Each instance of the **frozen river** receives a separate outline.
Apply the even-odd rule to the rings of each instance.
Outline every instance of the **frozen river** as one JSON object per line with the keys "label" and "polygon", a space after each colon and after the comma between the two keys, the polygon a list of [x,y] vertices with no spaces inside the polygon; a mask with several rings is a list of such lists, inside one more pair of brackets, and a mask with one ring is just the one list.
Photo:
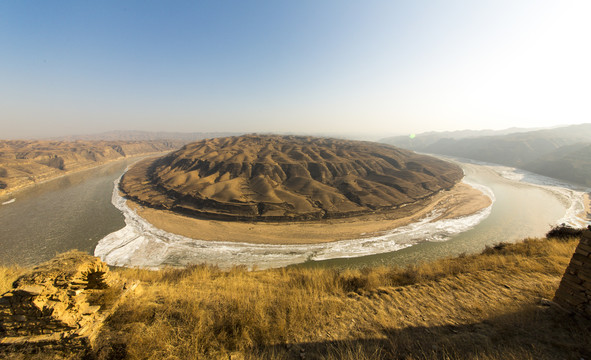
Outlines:
{"label": "frozen river", "polygon": [[[450,220],[434,221],[435,213],[421,221],[372,238],[346,240],[337,242],[311,245],[259,245],[224,242],[209,242],[189,239],[154,228],[126,207],[123,200],[114,189],[115,183],[131,160],[108,165],[58,179],[16,194],[16,200],[0,206],[0,259],[2,263],[34,264],[49,259],[57,253],[74,248],[94,253],[113,265],[158,267],[164,265],[182,265],[206,262],[222,266],[243,265],[265,268],[299,264],[307,266],[405,264],[445,256],[481,251],[485,246],[504,241],[514,241],[527,237],[542,236],[553,224],[578,222],[577,215],[583,211],[582,194],[586,189],[573,187],[541,176],[505,167],[459,162],[466,174],[464,181],[478,188],[493,199],[492,206],[471,216]],[[13,200],[8,197],[1,202]]]}

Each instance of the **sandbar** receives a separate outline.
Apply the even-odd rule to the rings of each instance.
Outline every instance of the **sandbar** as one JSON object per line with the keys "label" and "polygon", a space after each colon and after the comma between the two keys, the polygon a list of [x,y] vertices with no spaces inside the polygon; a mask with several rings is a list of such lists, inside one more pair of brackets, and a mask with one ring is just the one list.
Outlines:
{"label": "sandbar", "polygon": [[145,207],[131,200],[127,200],[127,205],[143,218],[156,227],[169,232],[198,240],[215,241],[243,242],[257,244],[310,244],[371,237],[380,235],[399,227],[410,224],[424,218],[435,210],[440,213],[436,220],[464,217],[475,213],[491,205],[491,199],[480,191],[464,183],[459,183],[449,190],[441,191],[433,196],[387,213],[369,214],[350,218],[295,222],[249,222],[210,220],[190,217],[170,211]]}

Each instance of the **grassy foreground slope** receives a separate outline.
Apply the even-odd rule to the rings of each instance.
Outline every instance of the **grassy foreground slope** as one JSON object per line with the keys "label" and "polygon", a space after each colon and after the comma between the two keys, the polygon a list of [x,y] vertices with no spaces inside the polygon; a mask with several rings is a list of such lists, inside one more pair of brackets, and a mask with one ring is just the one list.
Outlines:
{"label": "grassy foreground slope", "polygon": [[[575,318],[540,300],[552,298],[577,243],[576,239],[564,240],[528,239],[521,243],[488,248],[481,254],[441,260],[407,268],[327,269],[310,269],[292,268],[249,272],[241,268],[224,271],[208,266],[160,270],[116,269],[121,277],[141,280],[142,285],[136,294],[126,299],[102,329],[95,348],[98,359],[578,359],[591,357],[591,322]],[[1,269],[3,292],[17,275],[18,269]],[[35,358],[44,359],[42,353]]]}

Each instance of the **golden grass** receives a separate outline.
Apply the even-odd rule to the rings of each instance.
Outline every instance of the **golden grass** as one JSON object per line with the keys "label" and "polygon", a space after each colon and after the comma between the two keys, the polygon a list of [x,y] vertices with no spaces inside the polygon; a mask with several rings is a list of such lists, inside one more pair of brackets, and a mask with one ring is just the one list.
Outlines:
{"label": "golden grass", "polygon": [[[121,277],[141,280],[143,285],[137,295],[126,300],[105,326],[103,333],[118,349],[125,348],[125,358],[132,359],[311,359],[454,359],[458,358],[513,359],[554,358],[561,354],[582,356],[591,350],[586,337],[591,333],[567,315],[539,305],[540,298],[552,298],[576,245],[576,240],[561,241],[528,239],[521,243],[490,248],[481,254],[439,260],[406,268],[314,269],[293,268],[248,272],[243,267],[225,271],[209,266],[194,266],[184,269],[168,269],[157,271],[130,269],[119,270]],[[103,350],[111,346],[104,342]]]}
{"label": "golden grass", "polygon": [[[97,359],[411,359],[521,359],[589,358],[591,354],[591,322],[576,319],[554,308],[540,305],[540,298],[552,298],[577,243],[576,239],[529,239],[517,244],[504,244],[487,249],[481,254],[449,258],[403,268],[388,267],[352,269],[320,268],[287,268],[250,272],[239,266],[225,272],[215,267],[202,265],[156,271],[136,269],[114,269],[123,279],[140,280],[141,284],[134,294],[127,297],[102,328],[95,346]],[[3,279],[13,279],[17,272],[2,268]]]}

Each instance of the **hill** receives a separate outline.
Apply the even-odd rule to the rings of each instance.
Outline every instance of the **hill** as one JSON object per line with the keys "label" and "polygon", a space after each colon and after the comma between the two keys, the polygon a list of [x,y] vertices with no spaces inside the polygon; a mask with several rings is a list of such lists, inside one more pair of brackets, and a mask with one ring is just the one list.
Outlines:
{"label": "hill", "polygon": [[458,166],[430,157],[376,143],[311,137],[260,135],[209,139],[186,145],[181,149],[157,160],[146,169],[133,168],[123,177],[121,188],[129,197],[143,204],[158,208],[164,208],[201,217],[247,220],[300,220],[344,217],[391,209],[431,196],[443,189],[451,189],[464,175]]}
{"label": "hill", "polygon": [[591,144],[587,143],[578,144],[561,147],[555,151],[540,157],[524,165],[523,169],[551,177],[561,179],[591,187]]}
{"label": "hill", "polygon": [[15,191],[42,181],[61,176],[67,173],[84,169],[99,165],[103,163],[131,156],[168,151],[181,147],[182,143],[171,141],[56,141],[31,140],[0,140],[0,196],[6,193]]}
{"label": "hill", "polygon": [[437,142],[442,139],[452,139],[457,140],[461,139],[487,137],[492,136],[497,136],[534,131],[539,129],[521,128],[508,128],[510,129],[496,130],[470,130],[444,131],[438,132],[434,131],[417,134],[413,134],[413,137],[407,135],[401,136],[395,136],[381,139],[380,142],[394,145],[405,149],[421,151],[420,150]]}
{"label": "hill", "polygon": [[422,152],[455,156],[521,168],[552,177],[584,184],[588,184],[585,170],[581,171],[577,168],[590,164],[585,157],[586,152],[585,147],[591,144],[591,124],[581,124],[557,128],[490,136],[475,136],[454,138],[445,133],[436,134],[430,133],[426,134],[424,141],[421,133],[413,139],[406,137],[387,138],[381,141],[396,146],[400,146]]}

